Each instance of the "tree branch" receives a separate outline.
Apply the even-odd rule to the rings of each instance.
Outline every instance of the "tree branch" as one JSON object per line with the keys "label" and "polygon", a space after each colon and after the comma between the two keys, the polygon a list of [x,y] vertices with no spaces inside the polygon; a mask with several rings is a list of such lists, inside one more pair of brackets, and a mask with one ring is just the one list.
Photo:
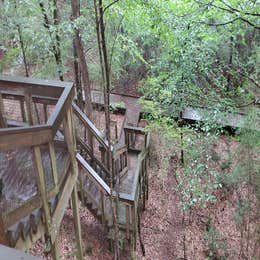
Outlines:
{"label": "tree branch", "polygon": [[212,23],[200,22],[209,26],[223,26],[233,23],[238,20],[240,19],[238,18],[236,18],[227,22],[221,23]]}
{"label": "tree branch", "polygon": [[254,24],[248,20],[242,17],[239,17],[240,20],[250,25],[256,29],[260,30],[260,27]]}
{"label": "tree branch", "polygon": [[221,0],[222,3],[227,7],[234,12],[245,13],[243,14],[253,16],[258,16],[259,18],[260,14],[259,13],[255,13],[245,12],[242,10],[237,9],[226,3],[225,1]]}
{"label": "tree branch", "polygon": [[105,13],[107,9],[109,9],[111,6],[120,1],[121,0],[116,0],[114,1],[108,5],[104,8],[103,13]]}

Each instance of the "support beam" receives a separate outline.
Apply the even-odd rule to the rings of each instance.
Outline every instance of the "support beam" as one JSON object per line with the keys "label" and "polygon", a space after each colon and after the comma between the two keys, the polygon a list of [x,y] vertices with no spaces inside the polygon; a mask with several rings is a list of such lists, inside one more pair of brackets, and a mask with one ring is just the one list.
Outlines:
{"label": "support beam", "polygon": [[4,105],[1,91],[0,93],[0,128],[5,128],[7,127],[7,123],[5,118],[4,117]]}

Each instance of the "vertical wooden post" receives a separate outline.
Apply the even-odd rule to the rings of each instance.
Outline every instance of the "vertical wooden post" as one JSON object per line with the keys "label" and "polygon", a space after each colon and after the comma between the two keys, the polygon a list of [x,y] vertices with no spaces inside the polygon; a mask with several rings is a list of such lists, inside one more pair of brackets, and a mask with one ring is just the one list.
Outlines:
{"label": "vertical wooden post", "polygon": [[39,117],[38,109],[36,103],[32,103],[34,104],[35,118],[36,119],[37,119],[38,124],[42,123],[40,121],[40,115]]}
{"label": "vertical wooden post", "polygon": [[[78,168],[75,155],[76,151],[75,135],[74,134],[72,122],[72,114],[70,109],[66,114],[65,119],[63,124],[64,126],[65,138],[70,157],[70,160],[72,165],[71,170],[72,168],[72,174],[78,175]],[[78,259],[83,259],[82,241],[80,220],[78,208],[78,200],[77,189],[76,184],[73,190],[72,197],[73,215],[74,213],[75,223],[74,221],[76,235],[78,254]]]}
{"label": "vertical wooden post", "polygon": [[4,224],[1,213],[0,216],[0,244],[8,245],[8,241],[6,235],[4,227]]}
{"label": "vertical wooden post", "polygon": [[6,119],[4,117],[4,105],[2,95],[0,91],[0,128],[6,128],[7,126]]}
{"label": "vertical wooden post", "polygon": [[75,186],[72,193],[72,204],[73,208],[74,222],[76,237],[77,245],[78,255],[78,259],[83,259],[83,249],[82,244],[81,229],[80,218],[78,208],[79,208],[78,203],[77,185],[75,185]]}
{"label": "vertical wooden post", "polygon": [[130,233],[129,230],[130,232],[129,226],[130,228],[130,206],[126,204],[126,236],[129,241],[130,237]]}
{"label": "vertical wooden post", "polygon": [[46,124],[48,120],[48,113],[47,108],[47,104],[43,104],[44,118]]}
{"label": "vertical wooden post", "polygon": [[21,117],[22,117],[23,122],[26,122],[26,115],[24,105],[24,99],[23,98],[19,100],[20,104]]}
{"label": "vertical wooden post", "polygon": [[36,120],[33,112],[34,111],[32,97],[31,93],[26,93],[25,96],[26,112],[27,112],[28,120],[29,125],[33,125],[36,124]]}
{"label": "vertical wooden post", "polygon": [[101,194],[101,202],[102,216],[102,223],[104,229],[105,227],[105,220],[106,222],[105,217],[105,197],[103,192],[101,191],[100,190]]}
{"label": "vertical wooden post", "polygon": [[37,183],[38,187],[41,197],[43,205],[44,213],[45,213],[46,225],[47,232],[48,238],[49,238],[52,245],[52,253],[53,259],[59,259],[59,256],[57,250],[56,243],[55,241],[51,241],[51,238],[50,238],[52,226],[51,215],[48,203],[47,194],[44,176],[44,172],[42,162],[41,152],[39,146],[34,146],[33,148],[35,165],[38,173],[37,176]]}
{"label": "vertical wooden post", "polygon": [[49,150],[51,162],[52,171],[52,175],[54,183],[54,185],[57,193],[58,181],[58,176],[56,160],[55,153],[54,145],[53,141],[52,141],[48,143]]}

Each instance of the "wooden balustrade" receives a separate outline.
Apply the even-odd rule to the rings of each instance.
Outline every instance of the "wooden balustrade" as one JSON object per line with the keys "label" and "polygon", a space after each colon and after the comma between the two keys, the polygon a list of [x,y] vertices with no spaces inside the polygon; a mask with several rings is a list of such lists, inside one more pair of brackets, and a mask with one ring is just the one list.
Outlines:
{"label": "wooden balustrade", "polygon": [[[53,259],[59,259],[56,243],[57,234],[63,217],[70,198],[72,198],[74,218],[75,222],[77,247],[79,259],[83,259],[80,224],[79,220],[77,190],[78,168],[75,155],[76,147],[72,118],[71,104],[74,96],[74,89],[72,83],[53,81],[44,81],[25,78],[13,78],[0,76],[0,92],[2,100],[19,100],[18,110],[21,118],[19,127],[4,128],[0,129],[0,149],[2,153],[9,150],[22,148],[31,149],[31,155],[28,157],[35,173],[37,185],[38,190],[37,194],[30,198],[25,202],[20,204],[15,208],[1,215],[0,232],[0,236],[3,236],[3,226],[5,234],[11,226],[20,222],[22,218],[27,217],[37,208],[43,208],[45,222],[46,234],[52,246],[52,253]],[[63,150],[67,155],[62,173],[58,175],[57,159],[55,149],[60,145],[55,139],[59,131],[63,131],[64,135],[62,144]],[[43,115],[44,119],[40,120],[39,112],[37,106],[38,101],[43,103]],[[51,175],[47,177],[52,180],[53,184],[49,188],[46,180],[47,168],[50,169]],[[4,102],[1,102],[1,118],[2,120],[5,111]],[[55,106],[49,116],[48,113],[48,105]],[[53,209],[50,205],[50,198],[55,202]],[[48,163],[43,163],[43,157],[49,158]],[[1,121],[1,126],[3,127],[3,122]],[[45,123],[40,125],[41,121]],[[19,224],[17,228],[22,227]],[[15,121],[11,124],[15,125]]]}

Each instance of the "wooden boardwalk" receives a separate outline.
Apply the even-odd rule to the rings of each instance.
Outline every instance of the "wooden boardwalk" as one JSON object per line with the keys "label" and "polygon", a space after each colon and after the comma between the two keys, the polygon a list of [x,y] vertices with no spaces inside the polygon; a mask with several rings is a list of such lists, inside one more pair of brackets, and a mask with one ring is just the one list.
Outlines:
{"label": "wooden boardwalk", "polygon": [[[3,214],[13,210],[17,208],[24,203],[29,200],[33,198],[37,193],[37,186],[35,172],[34,173],[33,156],[31,149],[16,149],[16,150],[1,152],[0,150],[0,178],[4,185],[2,192],[3,194],[0,199],[0,210]],[[44,169],[45,176],[44,176],[47,189],[53,188],[54,184],[51,173],[52,171],[50,159],[48,152],[47,147],[42,147],[42,158]],[[56,152],[56,156],[59,180],[63,179],[64,168],[68,159],[68,155],[67,151],[60,147],[55,147]]]}
{"label": "wooden boardwalk", "polygon": [[[182,113],[182,119],[193,121],[201,122],[206,121],[210,116],[210,120],[214,121],[218,124],[225,127],[238,128],[243,127],[248,128],[254,130],[260,130],[260,117],[258,121],[254,122],[254,125],[247,125],[246,122],[246,114],[244,113],[224,113],[221,116],[212,114],[215,111],[212,111],[206,108],[198,107],[186,107]],[[260,110],[259,113],[257,114],[260,114]]]}
{"label": "wooden boardwalk", "polygon": [[[111,103],[122,103],[122,108],[126,109],[125,118],[125,125],[123,125],[123,129],[126,126],[130,126],[137,127],[139,122],[141,110],[141,106],[138,102],[138,98],[135,97],[125,96],[115,94],[111,94],[110,99]],[[131,194],[133,187],[136,168],[137,163],[138,153],[129,151],[128,154],[128,170],[126,174],[120,179],[119,192],[125,193],[127,194]],[[104,105],[104,97],[102,92],[100,91],[93,90],[91,95],[93,104]],[[124,132],[120,128],[121,135],[119,139],[119,144],[125,144],[125,137]]]}

